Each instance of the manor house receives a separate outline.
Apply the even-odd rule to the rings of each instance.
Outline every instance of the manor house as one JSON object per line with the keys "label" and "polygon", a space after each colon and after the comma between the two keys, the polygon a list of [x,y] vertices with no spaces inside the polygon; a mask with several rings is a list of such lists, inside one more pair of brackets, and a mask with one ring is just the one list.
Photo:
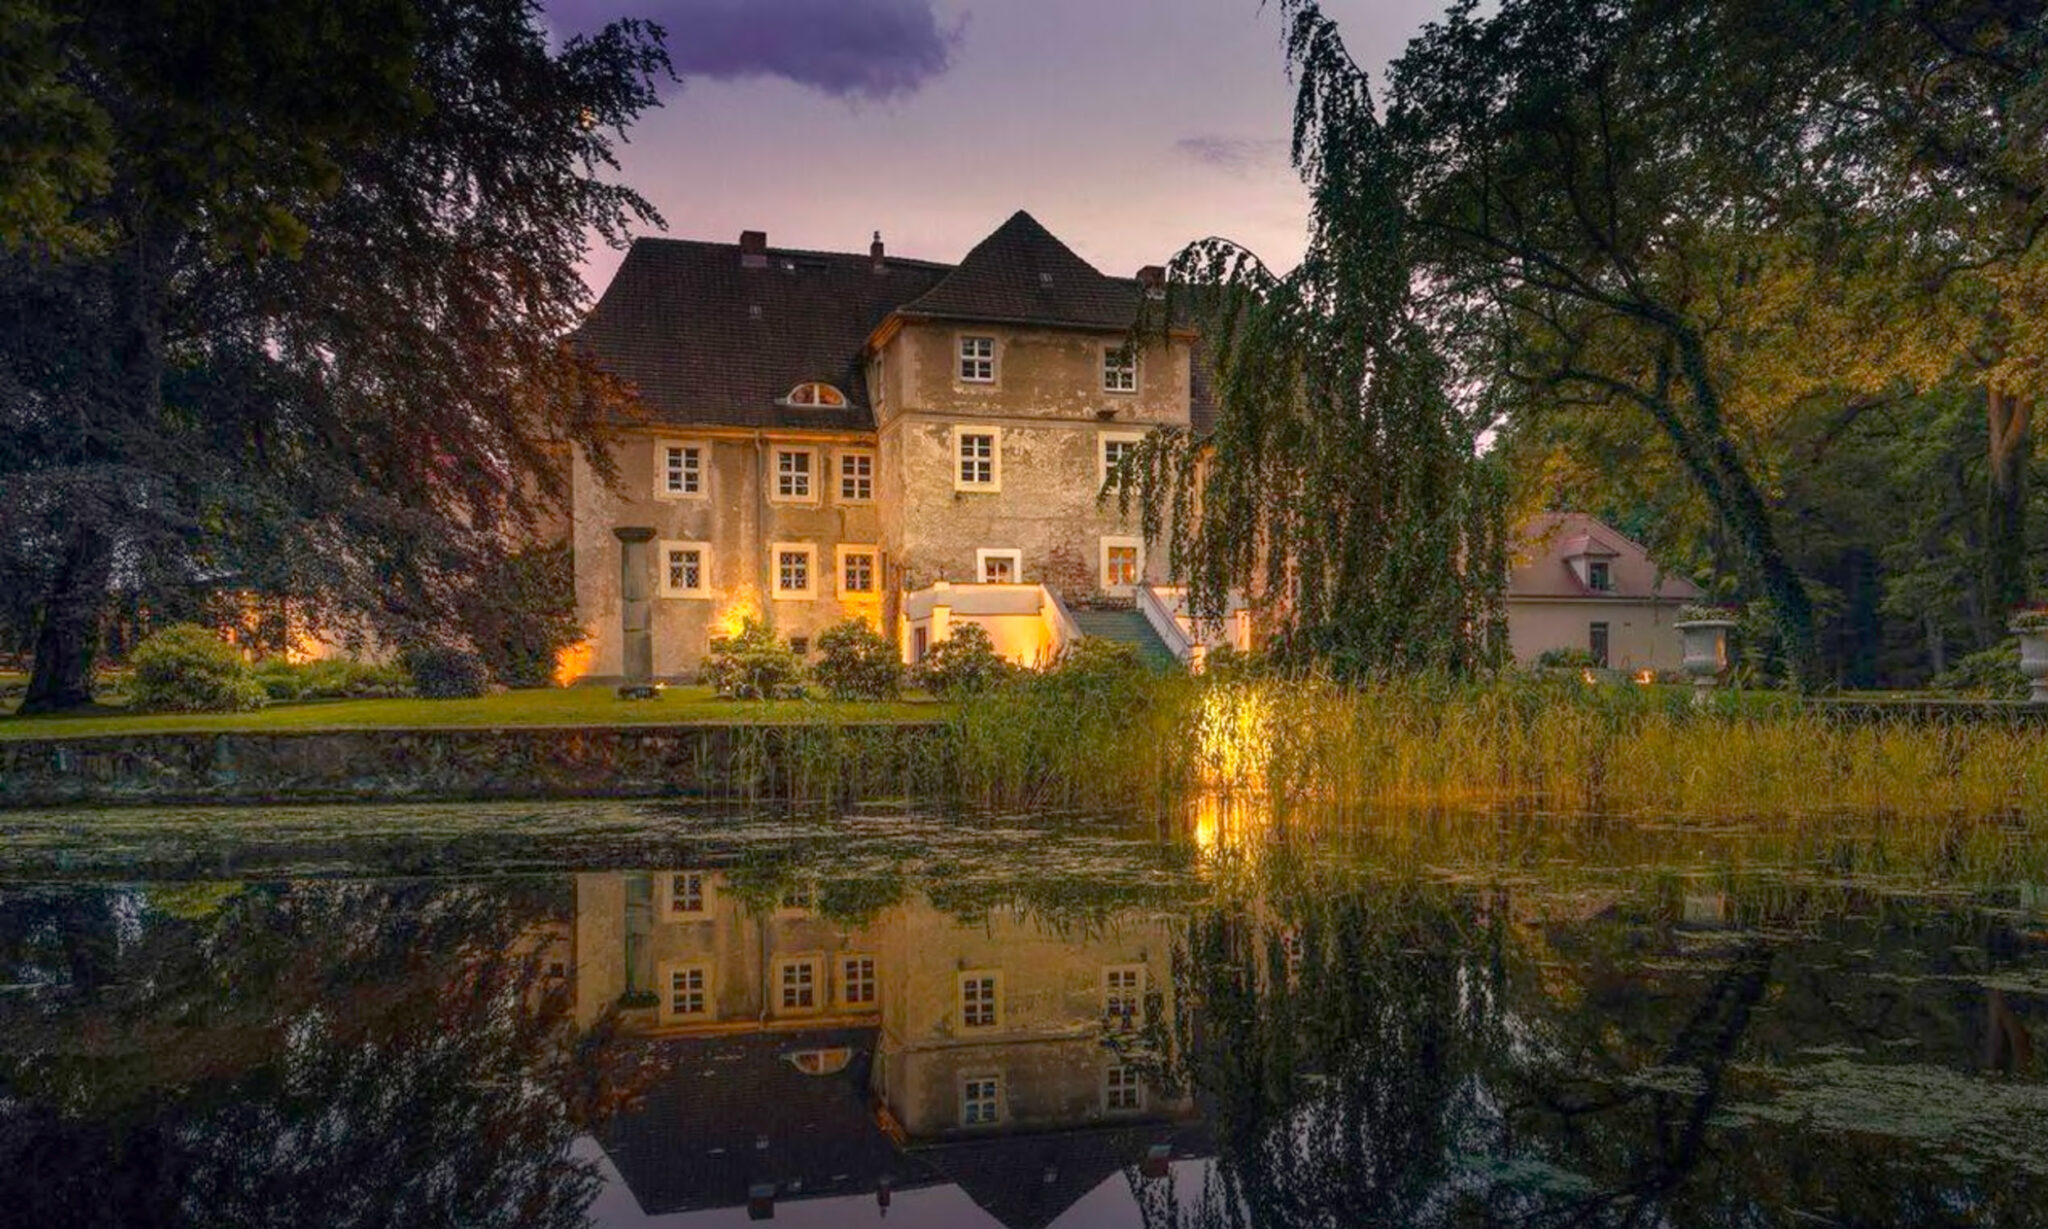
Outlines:
{"label": "manor house", "polygon": [[[963,619],[983,625],[1008,657],[1047,661],[1083,634],[1127,640],[1152,659],[1196,664],[1215,643],[1250,646],[1250,614],[1236,609],[1220,631],[1198,632],[1133,521],[1097,497],[1112,466],[1151,430],[1208,427],[1212,411],[1192,331],[1169,328],[1137,345],[1131,335],[1147,295],[1163,295],[1163,270],[1147,266],[1128,278],[1102,274],[1021,210],[952,265],[889,256],[878,233],[866,254],[770,248],[764,232],[743,231],[737,243],[638,239],[575,339],[636,389],[649,418],[625,430],[613,456],[619,481],[607,485],[584,455],[574,457],[572,519],[579,615],[591,635],[585,678],[692,680],[713,638],[759,618],[806,654],[821,630],[852,615],[874,622],[914,661]],[[1558,561],[1540,576],[1552,590],[1579,576],[1576,593],[1545,596],[1549,623],[1593,613],[1572,640],[1597,650],[1642,639],[1621,629],[1664,628],[1612,664],[1629,667],[1676,664],[1665,594],[1603,589],[1590,578],[1637,577],[1630,543],[1629,567]],[[1599,553],[1627,543],[1604,527],[1575,526],[1575,549]]]}

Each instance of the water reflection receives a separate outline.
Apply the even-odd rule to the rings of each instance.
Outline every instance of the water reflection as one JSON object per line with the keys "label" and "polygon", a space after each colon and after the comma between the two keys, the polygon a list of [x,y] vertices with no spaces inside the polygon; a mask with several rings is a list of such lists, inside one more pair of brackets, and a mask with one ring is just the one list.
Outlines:
{"label": "water reflection", "polygon": [[1789,868],[1683,875],[1646,854],[1446,870],[1332,841],[1256,841],[1224,815],[1197,844],[1089,825],[1044,825],[987,849],[874,842],[871,826],[724,825],[671,847],[664,866],[491,877],[0,887],[0,1207],[24,1224],[716,1225],[769,1217],[784,1224],[933,1226],[2006,1225],[2048,1223],[2048,1096],[2039,1048],[2048,1006],[2048,912],[2034,890],[1859,880]]}

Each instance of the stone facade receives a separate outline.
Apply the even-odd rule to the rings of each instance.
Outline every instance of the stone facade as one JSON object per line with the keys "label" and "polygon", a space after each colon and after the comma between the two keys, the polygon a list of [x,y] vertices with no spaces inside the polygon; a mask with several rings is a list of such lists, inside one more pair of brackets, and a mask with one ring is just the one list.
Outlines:
{"label": "stone facade", "polygon": [[653,421],[622,428],[611,458],[616,481],[606,482],[586,455],[573,462],[573,528],[579,612],[590,636],[584,677],[611,682],[638,674],[629,653],[641,651],[655,680],[692,681],[713,638],[754,617],[805,650],[823,629],[852,615],[869,621],[908,647],[904,596],[938,581],[1042,584],[1070,602],[1129,596],[1138,583],[1164,579],[1130,519],[1098,500],[1110,458],[1158,428],[1196,425],[1191,337],[1162,332],[1140,347],[1128,344],[1143,304],[1144,284],[1098,273],[1024,214],[1015,215],[954,267],[861,254],[782,252],[751,231],[738,245],[640,241],[577,340],[635,386]]}

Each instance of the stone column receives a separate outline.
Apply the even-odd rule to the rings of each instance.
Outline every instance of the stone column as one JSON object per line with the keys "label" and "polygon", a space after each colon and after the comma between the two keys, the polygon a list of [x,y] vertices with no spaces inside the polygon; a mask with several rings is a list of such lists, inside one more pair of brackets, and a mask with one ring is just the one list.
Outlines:
{"label": "stone column", "polygon": [[622,670],[626,686],[646,686],[652,681],[652,661],[650,567],[648,543],[654,538],[655,529],[647,527],[618,527],[613,531],[621,544],[621,574],[620,597],[622,640]]}

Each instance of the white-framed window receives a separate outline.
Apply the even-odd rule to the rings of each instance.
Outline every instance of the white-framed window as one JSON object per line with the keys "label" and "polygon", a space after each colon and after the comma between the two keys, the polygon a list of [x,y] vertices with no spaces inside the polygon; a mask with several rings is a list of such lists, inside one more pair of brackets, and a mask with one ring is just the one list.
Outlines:
{"label": "white-framed window", "polygon": [[878,591],[878,554],[875,547],[862,545],[842,545],[836,548],[839,592],[844,597],[873,597]]}
{"label": "white-framed window", "polygon": [[815,449],[779,446],[773,449],[773,473],[770,489],[772,501],[781,502],[815,502],[818,488],[816,478],[817,463]]}
{"label": "white-framed window", "polygon": [[708,445],[700,441],[665,439],[657,441],[655,457],[655,493],[657,497],[670,499],[701,498],[706,494],[706,465],[709,453]]}
{"label": "white-framed window", "polygon": [[964,1029],[992,1029],[1000,1026],[1000,1007],[1001,973],[996,970],[970,970],[959,973],[958,990],[961,1022]]}
{"label": "white-framed window", "polygon": [[998,1124],[1002,1119],[1002,1091],[1000,1075],[980,1074],[962,1077],[960,1085],[960,1122],[962,1126],[984,1126]]}
{"label": "white-framed window", "polygon": [[976,578],[982,584],[1003,584],[1020,583],[1022,579],[1021,551],[1017,549],[991,549],[984,548],[976,550]]}
{"label": "white-framed window", "polygon": [[667,963],[661,966],[660,983],[660,1014],[664,1020],[707,1020],[713,1018],[715,1005],[712,995],[712,981],[709,967],[702,964]]}
{"label": "white-framed window", "polygon": [[1105,484],[1111,474],[1126,456],[1130,455],[1144,439],[1144,434],[1136,432],[1103,432],[1098,437],[1098,486]]}
{"label": "white-framed window", "polygon": [[838,388],[828,383],[814,381],[801,383],[793,387],[784,399],[785,403],[792,406],[834,408],[843,408],[847,403],[845,396]]}
{"label": "white-framed window", "polygon": [[779,914],[786,916],[799,916],[808,914],[814,911],[816,906],[816,892],[815,885],[807,881],[793,883],[785,887],[778,900],[777,910]]}
{"label": "white-framed window", "polygon": [[839,996],[842,1005],[853,1007],[875,1006],[878,1002],[878,979],[876,958],[869,955],[847,955],[840,958]]}
{"label": "white-framed window", "polygon": [[1106,1024],[1113,1028],[1127,1028],[1142,1024],[1144,1007],[1145,970],[1143,965],[1105,966],[1102,975],[1103,1011]]}
{"label": "white-framed window", "polygon": [[838,479],[838,497],[841,502],[856,503],[872,502],[874,495],[875,453],[865,450],[847,450],[839,452],[837,457]]}
{"label": "white-framed window", "polygon": [[995,338],[988,336],[963,335],[958,338],[958,357],[957,370],[959,379],[964,382],[977,383],[993,383],[995,379]]}
{"label": "white-framed window", "polygon": [[711,548],[708,542],[660,541],[657,555],[658,591],[661,597],[702,599],[711,597]]}
{"label": "white-framed window", "polygon": [[684,921],[708,917],[710,890],[708,873],[700,871],[675,871],[662,876],[659,881],[659,900],[661,921]]}
{"label": "white-framed window", "polygon": [[777,1011],[782,1014],[816,1012],[821,1003],[821,960],[816,956],[785,957],[777,961]]}
{"label": "white-framed window", "polygon": [[1115,345],[1106,345],[1103,350],[1102,365],[1102,391],[1109,393],[1135,393],[1138,389],[1138,360],[1135,351],[1126,345],[1120,343]]}
{"label": "white-framed window", "polygon": [[1105,1112],[1114,1113],[1140,1112],[1145,1108],[1145,1092],[1139,1068],[1128,1064],[1112,1063],[1104,1068],[1102,1091],[1102,1106]]}
{"label": "white-framed window", "polygon": [[994,427],[955,427],[954,432],[955,490],[997,491],[1001,489],[1001,429]]}
{"label": "white-framed window", "polygon": [[1102,587],[1107,591],[1114,592],[1128,591],[1138,583],[1143,573],[1143,552],[1141,539],[1134,537],[1106,537],[1100,541],[1100,571]]}
{"label": "white-framed window", "polygon": [[807,600],[816,597],[816,546],[809,543],[778,542],[771,544],[770,564],[774,598],[790,600]]}

